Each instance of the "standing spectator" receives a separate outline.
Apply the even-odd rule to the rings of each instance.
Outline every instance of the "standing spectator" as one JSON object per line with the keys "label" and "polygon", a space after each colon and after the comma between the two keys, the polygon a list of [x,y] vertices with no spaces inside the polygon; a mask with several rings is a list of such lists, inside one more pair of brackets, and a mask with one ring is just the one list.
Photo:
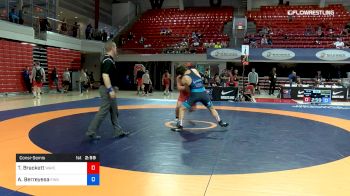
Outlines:
{"label": "standing spectator", "polygon": [[70,73],[68,68],[66,68],[65,72],[63,74],[63,83],[62,81],[63,85],[63,92],[66,93],[68,92],[71,81],[71,78]]}
{"label": "standing spectator", "polygon": [[91,39],[92,29],[92,25],[90,24],[88,24],[85,30],[86,39],[87,39],[91,40],[92,38]]}
{"label": "standing spectator", "polygon": [[146,70],[142,77],[142,79],[144,87],[144,95],[147,96],[148,96],[148,94],[150,91],[150,87],[152,84],[152,82],[150,78],[149,72],[150,71]]}
{"label": "standing spectator", "polygon": [[67,35],[68,27],[67,29],[67,24],[65,19],[64,18],[60,27],[60,33],[66,35]]}
{"label": "standing spectator", "polygon": [[269,81],[270,85],[269,90],[269,95],[274,95],[275,87],[276,87],[277,77],[276,68],[274,67],[270,73],[269,76]]}
{"label": "standing spectator", "polygon": [[253,95],[255,92],[255,90],[257,87],[259,79],[258,74],[259,73],[255,72],[255,67],[254,69],[253,67],[251,72],[249,72],[248,77],[248,82],[249,84],[254,86]]}
{"label": "standing spectator", "polygon": [[314,79],[315,83],[315,86],[320,86],[318,85],[322,84],[323,78],[320,70],[318,71],[317,72],[317,73]]}
{"label": "standing spectator", "polygon": [[136,78],[137,90],[137,95],[141,95],[140,94],[143,90],[142,85],[143,87],[142,77],[144,73],[145,68],[143,67],[139,69],[136,74]]}
{"label": "standing spectator", "polygon": [[218,73],[217,72],[214,76],[214,81],[213,86],[221,86],[221,80]]}
{"label": "standing spectator", "polygon": [[51,74],[51,78],[53,82],[56,87],[57,92],[61,92],[59,88],[58,75],[56,67],[55,66]]}
{"label": "standing spectator", "polygon": [[223,69],[221,74],[220,75],[221,84],[220,86],[226,87],[227,82],[228,84],[229,78],[229,77],[227,69]]}
{"label": "standing spectator", "polygon": [[80,89],[81,95],[85,89],[87,93],[88,91],[88,87],[89,87],[87,74],[86,73],[84,69],[81,69],[80,77],[79,82],[80,80]]}
{"label": "standing spectator", "polygon": [[32,88],[30,80],[31,80],[30,77],[29,67],[26,67],[23,71],[23,77],[25,85],[27,89],[30,94],[32,93]]}
{"label": "standing spectator", "polygon": [[107,33],[104,29],[102,32],[102,41],[105,42],[107,41],[108,34]]}
{"label": "standing spectator", "polygon": [[293,83],[296,83],[297,79],[296,73],[297,72],[293,71],[292,72],[288,77],[290,84],[291,87]]}
{"label": "standing spectator", "polygon": [[75,22],[72,28],[72,35],[73,37],[77,37],[78,33],[79,26],[77,22]]}
{"label": "standing spectator", "polygon": [[164,95],[169,95],[170,81],[171,83],[170,77],[171,77],[168,71],[169,70],[165,70],[165,71],[162,77],[162,85],[163,85],[165,90],[164,91]]}
{"label": "standing spectator", "polygon": [[41,89],[43,85],[43,82],[46,81],[45,73],[44,69],[40,66],[40,62],[36,61],[35,64],[35,66],[33,67],[31,80],[34,88],[33,90],[34,98],[36,98],[40,99],[41,95]]}

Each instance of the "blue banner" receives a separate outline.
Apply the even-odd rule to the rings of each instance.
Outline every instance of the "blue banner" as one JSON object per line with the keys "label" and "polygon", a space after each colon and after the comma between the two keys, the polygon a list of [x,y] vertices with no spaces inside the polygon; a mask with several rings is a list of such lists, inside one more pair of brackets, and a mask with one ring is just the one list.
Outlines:
{"label": "blue banner", "polygon": [[[339,49],[331,48],[327,49],[301,48],[250,48],[249,53],[249,60],[282,61],[294,60],[303,61],[345,61],[350,60],[350,49]],[[227,48],[215,49],[211,48],[207,50],[207,59],[230,60],[240,60],[241,54],[241,50],[237,48]]]}

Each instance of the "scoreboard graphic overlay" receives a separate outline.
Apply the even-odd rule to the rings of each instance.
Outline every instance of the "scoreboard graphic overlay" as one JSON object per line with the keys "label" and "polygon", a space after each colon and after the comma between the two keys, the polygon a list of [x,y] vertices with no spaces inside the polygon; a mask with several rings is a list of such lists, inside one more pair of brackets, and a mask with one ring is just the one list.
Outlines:
{"label": "scoreboard graphic overlay", "polygon": [[25,185],[34,186],[52,186],[56,185],[63,186],[96,186],[100,184],[99,166],[100,168],[99,156],[96,154],[78,154],[80,155],[72,154],[16,154],[16,185],[19,186]]}

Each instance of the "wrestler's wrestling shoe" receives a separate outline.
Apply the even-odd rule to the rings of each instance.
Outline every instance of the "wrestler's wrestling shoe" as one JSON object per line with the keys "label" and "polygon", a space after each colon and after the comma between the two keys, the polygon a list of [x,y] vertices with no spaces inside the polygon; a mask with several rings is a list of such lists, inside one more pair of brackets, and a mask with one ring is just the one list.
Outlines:
{"label": "wrestler's wrestling shoe", "polygon": [[170,129],[175,132],[179,132],[183,130],[183,126],[179,125],[176,126],[178,127],[172,128]]}
{"label": "wrestler's wrestling shoe", "polygon": [[229,124],[227,122],[223,122],[221,119],[218,123],[221,127],[227,127]]}

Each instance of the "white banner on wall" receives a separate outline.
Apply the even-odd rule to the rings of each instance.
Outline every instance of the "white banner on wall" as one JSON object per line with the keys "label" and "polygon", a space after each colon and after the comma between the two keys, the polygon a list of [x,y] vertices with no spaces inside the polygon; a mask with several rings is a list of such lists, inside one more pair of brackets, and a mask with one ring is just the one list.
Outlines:
{"label": "white banner on wall", "polygon": [[287,15],[291,15],[306,16],[334,16],[335,13],[334,10],[287,10]]}

